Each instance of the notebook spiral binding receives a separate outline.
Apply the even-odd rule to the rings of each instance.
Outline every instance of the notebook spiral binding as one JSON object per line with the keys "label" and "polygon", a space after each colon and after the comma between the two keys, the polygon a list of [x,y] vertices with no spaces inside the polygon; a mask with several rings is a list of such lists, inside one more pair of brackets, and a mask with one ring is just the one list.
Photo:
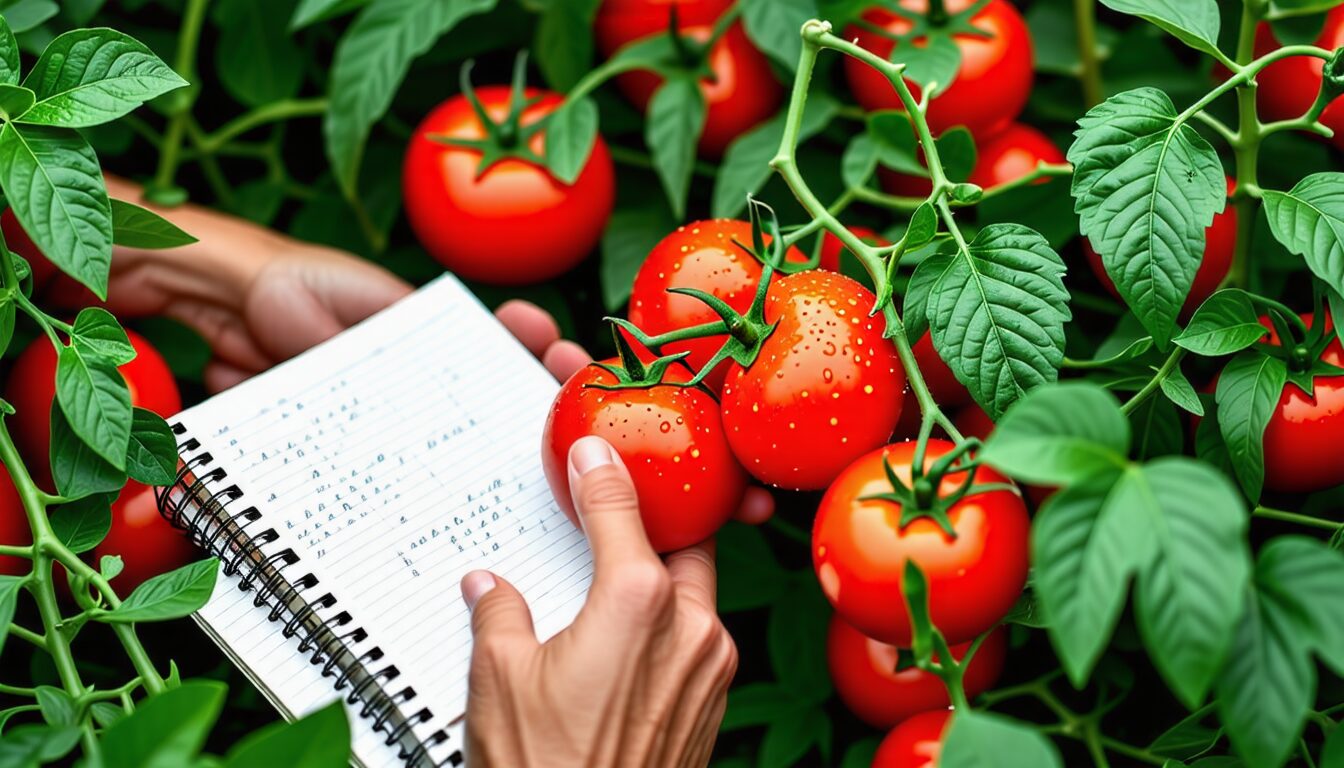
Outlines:
{"label": "notebook spiral binding", "polygon": [[251,531],[263,517],[255,506],[246,506],[243,489],[228,480],[228,475],[198,441],[186,434],[186,428],[179,423],[170,425],[179,442],[180,467],[174,484],[155,490],[159,513],[200,547],[220,559],[225,576],[238,576],[238,589],[255,592],[254,606],[269,608],[267,620],[283,624],[282,633],[286,638],[298,638],[298,653],[310,656],[309,663],[320,666],[323,677],[332,677],[335,691],[351,688],[345,699],[350,706],[362,703],[358,715],[371,721],[373,729],[385,737],[385,745],[398,747],[398,757],[410,768],[463,765],[462,750],[453,750],[443,761],[432,755],[450,738],[442,728],[420,738],[413,732],[416,726],[434,720],[428,707],[407,714],[418,693],[410,685],[393,692],[392,682],[401,674],[393,664],[377,665],[384,655],[379,647],[371,645],[368,635],[330,592],[322,592],[319,581],[311,572],[292,578],[284,572],[297,573],[302,559],[290,548],[270,552],[267,547],[279,538],[274,528]]}

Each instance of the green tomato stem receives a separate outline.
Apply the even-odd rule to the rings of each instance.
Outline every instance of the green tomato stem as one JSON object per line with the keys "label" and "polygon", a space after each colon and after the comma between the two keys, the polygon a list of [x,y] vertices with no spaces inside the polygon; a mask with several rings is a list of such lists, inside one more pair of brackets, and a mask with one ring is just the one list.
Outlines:
{"label": "green tomato stem", "polygon": [[1252,512],[1252,516],[1267,519],[1271,519],[1334,532],[1344,526],[1344,522],[1332,521],[1304,514],[1285,511],[1261,506],[1257,506]]}
{"label": "green tomato stem", "polygon": [[1074,16],[1076,37],[1081,69],[1079,75],[1081,83],[1085,110],[1090,109],[1104,100],[1104,93],[1099,58],[1097,53],[1095,0],[1074,0]]}
{"label": "green tomato stem", "polygon": [[326,98],[314,98],[312,99],[288,99],[271,103],[254,109],[228,122],[214,132],[201,135],[194,142],[199,149],[206,153],[213,153],[238,136],[263,125],[296,118],[322,115],[330,105]]}
{"label": "green tomato stem", "polygon": [[[177,108],[170,117],[160,145],[159,164],[152,183],[156,189],[167,189],[173,185],[180,160],[179,155],[186,130],[186,117],[190,114],[195,98],[192,94],[182,96]],[[179,33],[175,69],[179,75],[189,82],[195,80],[196,68],[196,54],[209,0],[187,0]]]}
{"label": "green tomato stem", "polygon": [[1122,411],[1127,415],[1132,414],[1139,406],[1160,389],[1162,383],[1179,365],[1186,353],[1186,349],[1179,347],[1173,347],[1172,351],[1155,374],[1144,387],[1129,400],[1122,405]]}
{"label": "green tomato stem", "polygon": [[9,633],[12,637],[16,637],[42,650],[47,651],[47,645],[45,636],[35,633],[20,625],[14,623],[9,626]]}

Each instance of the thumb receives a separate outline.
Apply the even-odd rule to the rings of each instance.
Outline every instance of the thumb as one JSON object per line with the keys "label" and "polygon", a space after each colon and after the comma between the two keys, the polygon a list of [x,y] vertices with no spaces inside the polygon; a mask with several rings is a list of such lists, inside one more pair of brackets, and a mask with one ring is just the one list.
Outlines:
{"label": "thumb", "polygon": [[529,608],[521,593],[509,583],[487,571],[477,570],[469,573],[462,579],[461,586],[463,597],[471,613],[471,624],[475,645],[474,654],[482,650],[515,644],[536,645],[536,637]]}

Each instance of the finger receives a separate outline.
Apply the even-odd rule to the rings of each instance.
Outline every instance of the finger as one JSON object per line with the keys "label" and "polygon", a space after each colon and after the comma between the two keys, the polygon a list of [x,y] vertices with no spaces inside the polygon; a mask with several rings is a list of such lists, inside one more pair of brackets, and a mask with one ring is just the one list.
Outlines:
{"label": "finger", "polygon": [[692,600],[711,611],[716,609],[716,588],[717,576],[715,560],[715,548],[713,540],[709,540],[670,554],[665,559],[666,565],[679,597]]}
{"label": "finger", "polygon": [[535,305],[521,300],[511,300],[499,306],[495,311],[496,318],[535,356],[539,357],[561,337],[557,323],[546,311]]}
{"label": "finger", "polygon": [[637,495],[629,472],[614,449],[600,437],[588,436],[580,439],[571,446],[568,458],[570,488],[577,514],[592,549],[594,561],[594,592],[602,592],[614,578],[618,578],[622,566],[633,562],[660,563],[649,542],[640,517]]}
{"label": "finger", "polygon": [[512,585],[488,571],[477,570],[469,573],[463,578],[460,585],[463,598],[471,613],[473,638],[475,643],[474,653],[483,649],[497,648],[502,644],[525,642],[537,643],[530,611],[524,598]]}
{"label": "finger", "polygon": [[169,304],[165,309],[166,315],[187,325],[203,337],[209,344],[215,357],[235,368],[247,371],[259,371],[268,369],[275,363],[257,345],[242,319],[236,312],[217,306],[197,301],[177,301]]}
{"label": "finger", "polygon": [[769,491],[763,488],[753,486],[748,488],[739,508],[734,514],[734,520],[752,525],[759,525],[765,523],[773,516],[775,509],[775,499]]}
{"label": "finger", "polygon": [[203,375],[204,383],[208,392],[214,394],[230,388],[255,375],[256,371],[248,371],[218,360],[212,360],[205,368]]}
{"label": "finger", "polygon": [[571,341],[562,340],[556,342],[549,347],[542,356],[542,362],[549,372],[559,381],[567,381],[571,376],[590,362],[592,358],[582,347]]}

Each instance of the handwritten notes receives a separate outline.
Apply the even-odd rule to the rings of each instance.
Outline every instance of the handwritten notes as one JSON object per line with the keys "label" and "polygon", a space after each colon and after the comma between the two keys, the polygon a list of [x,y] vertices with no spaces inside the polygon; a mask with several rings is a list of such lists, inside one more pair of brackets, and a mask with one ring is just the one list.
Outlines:
{"label": "handwritten notes", "polygon": [[[390,309],[306,354],[182,414],[179,420],[217,459],[278,536],[267,551],[291,547],[300,558],[287,577],[311,573],[336,600],[331,612],[345,611],[401,673],[398,685],[412,685],[435,716],[416,730],[434,731],[463,714],[471,642],[469,616],[459,596],[458,582],[468,571],[486,567],[512,582],[529,600],[539,636],[548,637],[568,625],[583,602],[592,567],[585,540],[556,508],[539,465],[540,433],[557,384],[457,281],[444,277]],[[207,609],[201,613],[218,639],[232,647],[244,643],[216,620],[247,622],[238,612]]]}

